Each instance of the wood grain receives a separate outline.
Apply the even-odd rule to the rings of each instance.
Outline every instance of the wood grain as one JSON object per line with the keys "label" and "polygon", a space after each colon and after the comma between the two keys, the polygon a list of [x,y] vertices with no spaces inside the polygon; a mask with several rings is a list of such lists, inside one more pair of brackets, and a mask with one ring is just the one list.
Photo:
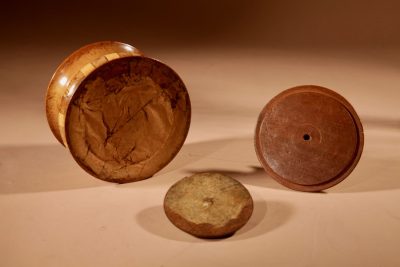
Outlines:
{"label": "wood grain", "polygon": [[343,97],[329,89],[317,86],[299,86],[284,91],[271,100],[264,108],[260,114],[256,128],[255,145],[257,155],[266,172],[277,181],[294,190],[307,191],[320,191],[335,185],[347,177],[355,167],[360,159],[363,148],[363,130],[361,122],[352,106]]}

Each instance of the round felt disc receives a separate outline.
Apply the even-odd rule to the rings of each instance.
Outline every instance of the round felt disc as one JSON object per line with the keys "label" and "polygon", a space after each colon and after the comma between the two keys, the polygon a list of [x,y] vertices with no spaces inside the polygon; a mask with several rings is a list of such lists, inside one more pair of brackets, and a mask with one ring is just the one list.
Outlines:
{"label": "round felt disc", "polygon": [[230,236],[248,222],[253,210],[253,202],[251,196],[245,187],[240,183],[234,179],[222,174],[214,173],[201,173],[186,177],[179,181],[170,188],[165,197],[164,204],[164,209],[167,216],[172,223],[179,228],[184,231],[195,236],[205,238],[218,238]]}

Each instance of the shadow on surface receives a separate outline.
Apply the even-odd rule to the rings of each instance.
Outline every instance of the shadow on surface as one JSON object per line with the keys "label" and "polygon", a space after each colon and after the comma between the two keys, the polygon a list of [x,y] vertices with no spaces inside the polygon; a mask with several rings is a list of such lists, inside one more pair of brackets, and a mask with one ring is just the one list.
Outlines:
{"label": "shadow on surface", "polygon": [[159,172],[155,175],[160,175],[177,170],[189,164],[193,164],[195,162],[203,159],[220,150],[224,149],[224,147],[230,146],[239,139],[220,139],[218,140],[214,140],[185,144],[181,149],[175,158],[164,168]]}
{"label": "shadow on surface", "polygon": [[[400,134],[396,131],[390,131],[382,128],[378,131],[371,131],[371,128],[366,127],[365,135],[364,150],[359,163],[354,170],[344,181],[327,191],[331,193],[342,193],[365,192],[378,191],[395,190],[400,189]],[[381,124],[384,121],[379,120]]]}
{"label": "shadow on surface", "polygon": [[244,137],[240,138],[236,138],[206,141],[185,144],[175,158],[166,167],[149,179],[133,183],[117,185],[120,188],[143,187],[166,185],[171,185],[186,176],[202,172],[216,172],[228,175],[238,180],[244,184],[283,190],[289,190],[268,176],[264,170],[260,167],[254,150],[253,137]]}
{"label": "shadow on surface", "polygon": [[247,224],[234,235],[232,237],[231,241],[238,240],[242,240],[259,236],[265,234],[274,230],[285,224],[292,216],[294,212],[294,208],[287,203],[277,201],[254,201],[254,208],[252,216]]}
{"label": "shadow on surface", "polygon": [[400,129],[400,119],[391,119],[376,117],[365,117],[365,116],[361,118],[362,120],[363,125],[366,127],[373,128],[387,128]]}
{"label": "shadow on surface", "polygon": [[0,147],[0,194],[38,192],[75,189],[110,185],[89,175],[80,168],[69,154],[68,150],[59,145],[52,145],[11,146]]}
{"label": "shadow on surface", "polygon": [[223,139],[219,140],[215,140],[185,144],[171,162],[152,177],[138,182],[115,185],[119,188],[143,187],[147,187],[163,185],[171,185],[179,180],[184,177],[186,173],[175,174],[174,172],[181,170],[184,167],[192,164],[196,164],[197,162],[209,157],[214,153],[219,151],[232,144],[237,139]]}
{"label": "shadow on surface", "polygon": [[168,219],[164,211],[163,206],[159,205],[144,209],[137,214],[135,219],[142,228],[148,232],[155,235],[166,239],[185,242],[201,242],[201,240],[186,233],[180,230],[173,225]]}
{"label": "shadow on surface", "polygon": [[[64,190],[113,185],[90,176],[78,166],[66,149],[59,145],[10,146],[0,147],[0,194]],[[118,188],[126,188],[146,186],[169,186],[186,175],[202,172],[219,172],[230,176],[238,180],[243,184],[281,190],[289,190],[268,176],[260,166],[255,154],[252,137],[216,140],[185,144],[173,161],[152,178],[139,182],[117,185]],[[366,137],[366,146],[358,166],[343,182],[327,191],[332,193],[363,192],[400,189],[400,136],[395,135],[387,137],[377,136]]]}
{"label": "shadow on surface", "polygon": [[342,182],[334,187],[328,189],[327,193],[343,193],[366,192],[376,191],[395,190],[400,188],[400,159],[390,158],[385,159],[381,158],[375,158],[368,154],[364,155],[355,170]]}
{"label": "shadow on surface", "polygon": [[[375,135],[367,132],[364,151],[360,161],[353,172],[341,183],[325,191],[328,193],[344,193],[365,192],[389,190],[395,190],[400,188],[400,135],[386,136]],[[219,154],[215,153],[209,157],[216,161],[208,167],[204,165],[193,165],[185,167],[185,172],[192,174],[202,172],[218,172],[232,177],[244,184],[282,190],[287,190],[291,191],[268,176],[264,170],[260,166],[255,156],[255,152],[253,146],[253,138],[231,139]]]}
{"label": "shadow on surface", "polygon": [[255,201],[253,214],[247,224],[230,237],[218,239],[202,239],[194,237],[176,228],[168,219],[165,214],[162,206],[156,206],[143,210],[137,214],[136,219],[139,225],[148,232],[166,239],[185,242],[208,242],[231,241],[243,240],[259,236],[270,232],[286,223],[289,220],[293,213],[293,208],[287,204],[282,202],[271,201],[267,203],[262,200],[260,201]]}
{"label": "shadow on surface", "polygon": [[201,173],[199,172],[219,173],[224,174],[233,178],[237,180],[246,185],[250,185],[269,188],[274,189],[284,190],[288,191],[291,190],[283,186],[273,179],[269,177],[262,167],[256,166],[249,166],[243,165],[251,171],[231,171],[226,169],[221,166],[221,169],[193,169],[187,170],[190,174]]}

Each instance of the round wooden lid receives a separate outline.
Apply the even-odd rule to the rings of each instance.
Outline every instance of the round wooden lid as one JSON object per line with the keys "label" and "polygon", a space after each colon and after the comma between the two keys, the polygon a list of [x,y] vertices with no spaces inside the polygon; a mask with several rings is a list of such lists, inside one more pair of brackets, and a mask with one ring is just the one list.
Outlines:
{"label": "round wooden lid", "polygon": [[264,108],[259,116],[255,136],[255,147],[258,158],[267,173],[273,178],[285,186],[295,190],[304,191],[320,191],[336,185],[347,177],[356,166],[362,153],[364,140],[362,124],[354,109],[348,101],[334,91],[318,86],[307,85],[292,88],[282,92],[271,100]]}
{"label": "round wooden lid", "polygon": [[97,68],[82,81],[71,99],[66,115],[65,131],[67,145],[75,160],[88,172],[98,178],[108,181],[121,183],[141,180],[150,177],[171,161],[180,149],[187,135],[190,123],[191,110],[189,96],[185,86],[177,74],[170,68],[164,64],[153,59],[140,56],[131,56],[113,60]]}
{"label": "round wooden lid", "polygon": [[164,209],[167,216],[172,223],[179,228],[184,231],[195,236],[205,238],[216,238],[227,237],[231,235],[240,228],[245,225],[251,216],[253,209],[253,201],[250,194],[242,184],[234,179],[225,175],[214,173],[200,173],[192,176],[183,178],[171,187],[166,194],[164,202]]}

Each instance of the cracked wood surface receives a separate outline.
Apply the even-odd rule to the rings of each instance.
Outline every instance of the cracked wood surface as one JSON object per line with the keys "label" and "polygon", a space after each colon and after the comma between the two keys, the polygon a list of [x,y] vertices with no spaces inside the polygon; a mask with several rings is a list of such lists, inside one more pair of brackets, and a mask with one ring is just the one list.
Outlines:
{"label": "cracked wood surface", "polygon": [[116,182],[125,182],[141,180],[149,177],[166,165],[177,153],[185,140],[190,122],[190,105],[188,96],[185,86],[176,73],[162,63],[151,59],[140,57],[131,57],[112,61],[100,67],[91,74],[82,82],[72,100],[67,113],[66,126],[66,136],[69,149],[77,162],[88,172],[101,179]]}

